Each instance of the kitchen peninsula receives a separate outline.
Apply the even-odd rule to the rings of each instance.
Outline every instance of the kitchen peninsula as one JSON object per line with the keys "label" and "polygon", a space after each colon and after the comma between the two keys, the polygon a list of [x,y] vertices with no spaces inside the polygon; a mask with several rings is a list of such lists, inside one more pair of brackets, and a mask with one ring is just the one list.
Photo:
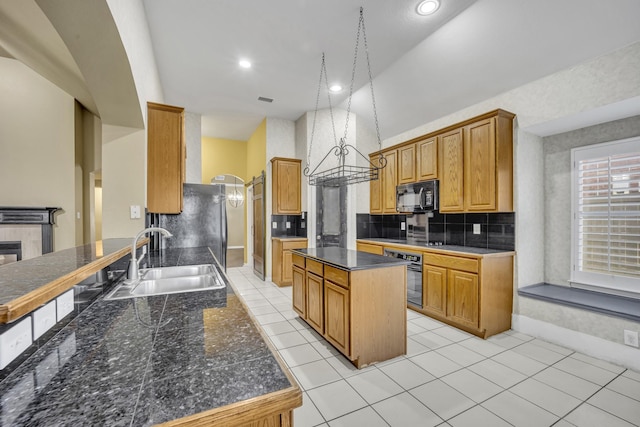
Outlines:
{"label": "kitchen peninsula", "polygon": [[406,286],[407,261],[334,247],[323,248],[293,249],[293,309],[311,326],[358,368],[406,354]]}
{"label": "kitchen peninsula", "polygon": [[290,426],[292,422],[292,409],[302,404],[301,391],[291,375],[271,349],[207,247],[166,249],[158,253],[150,253],[145,260],[148,267],[207,264],[214,265],[227,286],[222,289],[107,301],[100,296],[78,313],[67,324],[0,382],[1,417],[3,425],[137,425],[144,426],[162,423],[169,425],[248,425]]}

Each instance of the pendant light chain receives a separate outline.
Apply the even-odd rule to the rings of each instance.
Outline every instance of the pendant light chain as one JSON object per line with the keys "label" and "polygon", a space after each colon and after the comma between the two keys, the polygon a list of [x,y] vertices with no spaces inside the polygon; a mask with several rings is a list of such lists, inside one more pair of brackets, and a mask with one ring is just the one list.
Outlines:
{"label": "pendant light chain", "polygon": [[320,94],[322,85],[323,75],[324,77],[325,85],[327,93],[328,102],[334,138],[334,144],[338,146],[333,112],[332,107],[325,61],[325,54],[323,53],[319,80],[315,108],[309,147],[307,154],[307,161],[305,169],[308,172],[310,164],[310,158],[315,132],[316,122],[319,105]]}
{"label": "pendant light chain", "polygon": [[360,7],[360,15],[355,46],[351,80],[347,108],[347,114],[344,134],[343,139],[346,142],[348,130],[349,120],[353,90],[355,80],[355,76],[358,54],[358,50],[361,31],[362,33],[364,47],[368,73],[369,83],[371,93],[376,135],[379,147],[381,150],[381,142],[377,112],[373,87],[373,82],[369,56],[368,45],[363,11],[363,7]]}

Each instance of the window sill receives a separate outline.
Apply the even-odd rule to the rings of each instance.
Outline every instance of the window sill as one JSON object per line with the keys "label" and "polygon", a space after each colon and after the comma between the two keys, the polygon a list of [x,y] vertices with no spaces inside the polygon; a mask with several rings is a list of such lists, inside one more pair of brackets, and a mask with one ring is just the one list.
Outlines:
{"label": "window sill", "polygon": [[544,283],[540,283],[518,289],[518,295],[522,296],[590,311],[640,322],[640,299],[612,295],[581,289]]}

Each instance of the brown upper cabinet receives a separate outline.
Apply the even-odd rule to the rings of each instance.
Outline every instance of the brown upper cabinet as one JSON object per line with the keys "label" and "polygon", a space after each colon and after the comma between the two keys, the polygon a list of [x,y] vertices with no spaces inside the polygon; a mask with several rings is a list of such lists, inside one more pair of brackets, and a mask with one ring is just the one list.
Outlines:
{"label": "brown upper cabinet", "polygon": [[186,150],[184,132],[184,108],[153,103],[149,102],[147,116],[147,210],[151,213],[163,213],[174,214],[182,212],[183,202],[183,184],[185,180],[185,166]]}
{"label": "brown upper cabinet", "polygon": [[273,195],[272,206],[272,214],[301,214],[301,159],[280,158],[276,158],[271,159],[273,184],[272,191]]}
{"label": "brown upper cabinet", "polygon": [[398,175],[397,184],[402,184],[414,182],[416,181],[416,145],[415,143],[398,148]]}
{"label": "brown upper cabinet", "polygon": [[417,180],[420,181],[438,178],[438,137],[431,137],[420,141],[416,142],[417,168]]}
{"label": "brown upper cabinet", "polygon": [[[503,110],[495,110],[437,131],[394,146],[382,152],[388,160],[387,167],[382,170],[380,182],[371,181],[370,213],[395,213],[395,185],[439,178],[439,210],[444,213],[463,212],[513,212],[513,120],[515,115]],[[379,152],[370,154],[370,159],[376,159]]]}
{"label": "brown upper cabinet", "polygon": [[[382,214],[382,188],[383,172],[379,171],[378,175],[378,179],[370,181],[370,214]],[[377,155],[370,155],[370,162],[374,165],[378,165],[379,156]]]}

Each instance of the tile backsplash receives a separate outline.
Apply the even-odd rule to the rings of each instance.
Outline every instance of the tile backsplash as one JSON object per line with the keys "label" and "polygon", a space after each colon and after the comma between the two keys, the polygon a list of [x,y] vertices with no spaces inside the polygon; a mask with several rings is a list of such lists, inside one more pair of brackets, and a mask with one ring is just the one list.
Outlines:
{"label": "tile backsplash", "polygon": [[[434,211],[432,217],[426,217],[427,230],[426,237],[429,242],[443,242],[443,244],[506,250],[515,250],[515,213],[476,213],[442,214]],[[403,239],[407,237],[407,231],[401,229],[402,222],[407,223],[407,215],[381,215],[357,214],[357,238],[382,238]]]}
{"label": "tile backsplash", "polygon": [[271,228],[271,233],[272,237],[307,237],[307,213],[304,212],[300,215],[271,215],[271,222],[268,224]]}

